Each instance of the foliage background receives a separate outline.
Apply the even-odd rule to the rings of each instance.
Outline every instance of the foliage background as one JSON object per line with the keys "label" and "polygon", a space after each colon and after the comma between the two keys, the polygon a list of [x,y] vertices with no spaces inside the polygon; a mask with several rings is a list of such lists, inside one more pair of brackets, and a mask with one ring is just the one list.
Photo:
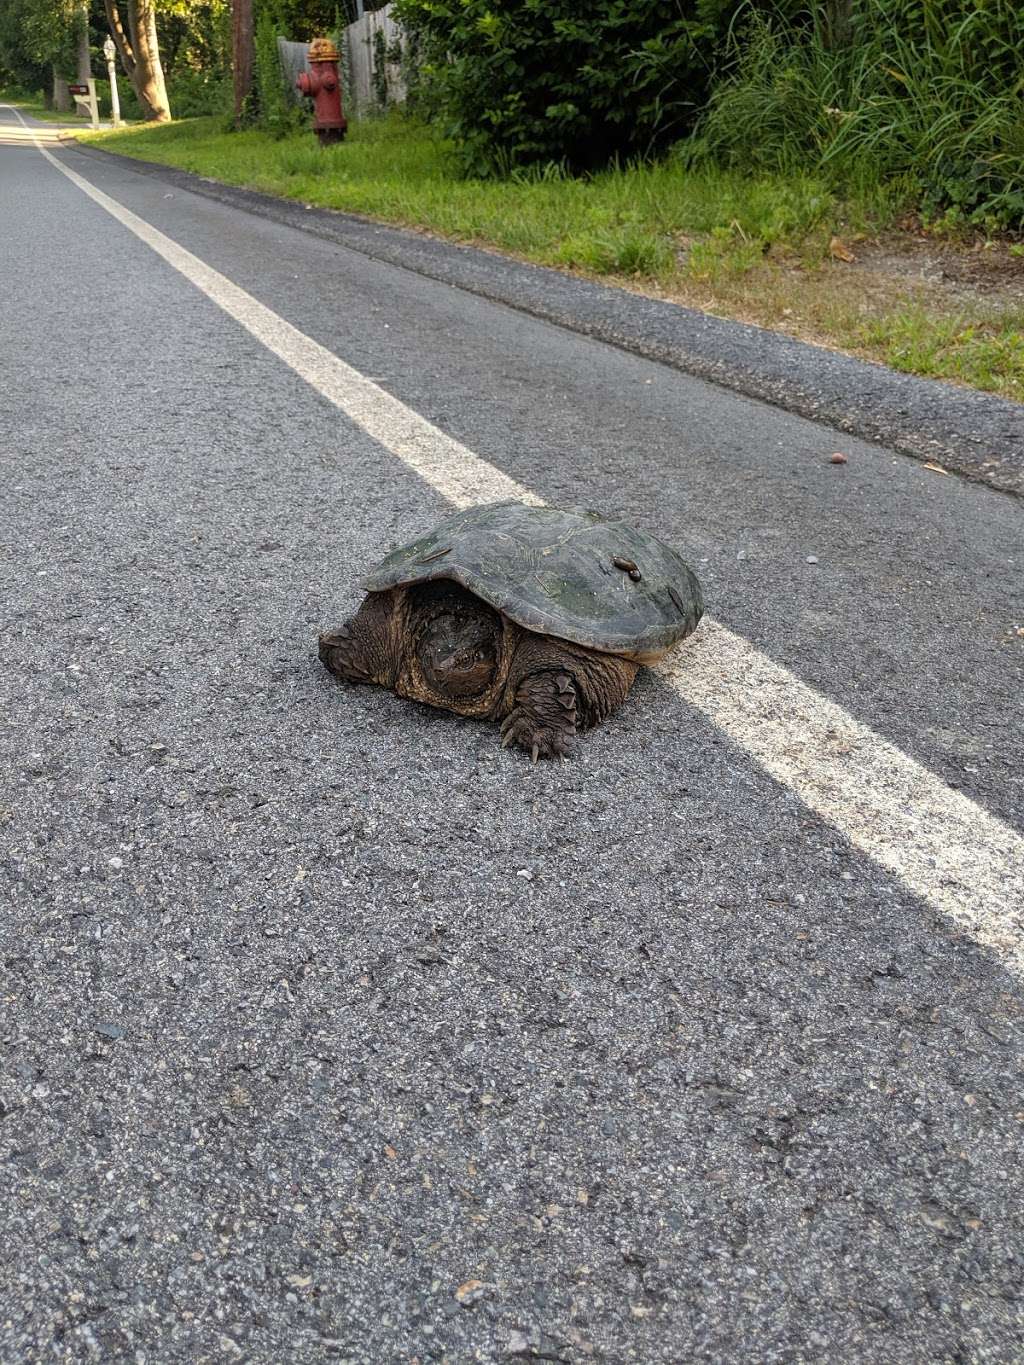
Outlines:
{"label": "foliage background", "polygon": [[466,175],[502,175],[547,165],[584,173],[623,158],[648,157],[675,142],[683,166],[704,162],[821,174],[836,188],[897,181],[925,213],[999,229],[1024,225],[1024,6],[1017,0],[811,0],[541,0],[396,0],[396,10],[421,47],[423,63],[418,94],[439,117]]}
{"label": "foliage background", "polygon": [[[703,166],[815,175],[839,195],[877,185],[896,189],[924,217],[994,231],[1024,229],[1024,4],[1019,0],[396,0],[395,13],[406,30],[401,60],[410,109],[450,141],[451,163],[466,177],[578,175],[666,154],[682,173]],[[229,0],[158,0],[158,29],[172,112],[177,118],[227,112],[230,83]],[[281,138],[296,127],[297,111],[282,88],[274,41],[277,34],[300,42],[322,33],[340,34],[354,15],[354,0],[256,0],[256,83],[248,111],[250,121]],[[49,91],[53,71],[74,76],[74,0],[0,0],[0,83],[29,91]],[[90,0],[89,19],[94,72],[104,71],[99,52],[106,26],[102,0]],[[139,116],[128,87],[121,93],[127,118]]]}

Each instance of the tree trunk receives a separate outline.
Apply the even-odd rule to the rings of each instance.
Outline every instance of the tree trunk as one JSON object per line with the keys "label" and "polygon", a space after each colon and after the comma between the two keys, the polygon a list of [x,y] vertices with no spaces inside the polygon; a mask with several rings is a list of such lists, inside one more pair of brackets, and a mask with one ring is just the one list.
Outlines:
{"label": "tree trunk", "polygon": [[67,81],[59,75],[55,66],[52,71],[53,79],[53,87],[52,103],[55,111],[63,113],[70,112],[72,103]]}
{"label": "tree trunk", "polygon": [[234,120],[236,128],[240,128],[245,120],[247,102],[252,89],[254,58],[253,0],[232,0],[234,101]]}
{"label": "tree trunk", "polygon": [[133,66],[129,75],[140,104],[148,120],[160,122],[169,121],[171,117],[160,58],[156,28],[154,0],[128,0],[129,43],[133,56]]}
{"label": "tree trunk", "polygon": [[[92,77],[87,4],[80,4],[75,14],[76,82],[85,85]],[[76,105],[76,111],[79,118],[88,118],[90,114],[80,105]]]}
{"label": "tree trunk", "polygon": [[125,74],[134,85],[135,60],[134,51],[129,36],[125,31],[117,5],[116,0],[104,0],[109,29],[121,60],[121,64]]}
{"label": "tree trunk", "polygon": [[86,4],[81,4],[76,15],[76,26],[77,30],[76,41],[77,83],[85,83],[92,77],[89,38],[88,9]]}

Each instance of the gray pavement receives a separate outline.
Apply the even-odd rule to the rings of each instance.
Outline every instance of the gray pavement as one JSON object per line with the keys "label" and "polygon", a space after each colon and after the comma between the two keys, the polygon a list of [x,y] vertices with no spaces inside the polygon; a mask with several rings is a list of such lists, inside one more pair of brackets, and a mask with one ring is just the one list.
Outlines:
{"label": "gray pavement", "polygon": [[[716,384],[943,467],[1007,492],[1024,493],[1024,406],[987,393],[906,374],[779,334],[541,267],[527,265],[494,252],[456,245],[423,232],[412,233],[359,217],[222,183],[177,168],[133,160],[135,172],[324,238],[380,261],[389,262],[711,381]],[[122,159],[95,147],[83,149],[90,158],[115,164]]]}
{"label": "gray pavement", "polygon": [[[4,641],[0,683],[0,1360],[1015,1361],[1023,1328],[1021,981],[779,786],[653,674],[565,766],[538,766],[498,749],[496,730],[330,680],[315,659],[315,632],[355,606],[359,571],[449,509],[441,497],[327,403],[26,145],[0,145],[0,612]],[[298,229],[67,149],[62,161],[549,502],[586,502],[650,527],[691,557],[717,617],[1014,829],[1023,830],[1024,507],[1004,495]]]}

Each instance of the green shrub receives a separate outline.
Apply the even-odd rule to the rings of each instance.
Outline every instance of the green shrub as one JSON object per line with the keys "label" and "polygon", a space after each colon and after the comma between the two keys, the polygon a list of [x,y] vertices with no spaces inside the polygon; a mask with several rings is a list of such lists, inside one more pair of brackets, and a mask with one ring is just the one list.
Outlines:
{"label": "green shrub", "polygon": [[278,137],[284,137],[298,126],[301,118],[300,110],[287,89],[276,36],[282,31],[281,21],[275,10],[268,5],[262,9],[255,30],[255,55],[254,88],[251,100],[254,121],[262,128]]}
{"label": "green shrub", "polygon": [[[230,78],[222,74],[184,69],[176,71],[167,81],[168,99],[172,114],[175,119],[209,116],[221,113],[229,106],[231,98]],[[124,82],[119,82],[119,90],[124,114]]]}
{"label": "green shrub", "polygon": [[685,131],[704,99],[713,65],[715,44],[724,37],[736,0],[636,0],[396,0],[395,16],[418,43],[423,73],[466,173],[490,175],[528,164],[563,163],[573,170],[595,169],[616,157],[645,156]]}
{"label": "green shrub", "polygon": [[[119,73],[118,88],[120,115],[123,121],[144,121],[144,115],[137,99],[131,82]],[[96,87],[99,118],[108,119],[112,116],[112,105],[109,80],[97,77],[95,81]]]}

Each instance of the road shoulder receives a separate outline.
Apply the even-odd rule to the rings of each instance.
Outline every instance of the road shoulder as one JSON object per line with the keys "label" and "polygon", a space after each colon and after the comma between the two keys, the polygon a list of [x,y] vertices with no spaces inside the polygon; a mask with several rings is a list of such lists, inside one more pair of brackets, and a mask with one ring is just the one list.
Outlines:
{"label": "road shoulder", "polygon": [[867,440],[1006,492],[1024,494],[1024,407],[1009,400],[942,382],[905,374],[752,325],[724,319],[474,247],[456,244],[424,234],[222,183],[178,169],[74,143],[74,154],[131,170],[332,241],[351,250],[475,294]]}

